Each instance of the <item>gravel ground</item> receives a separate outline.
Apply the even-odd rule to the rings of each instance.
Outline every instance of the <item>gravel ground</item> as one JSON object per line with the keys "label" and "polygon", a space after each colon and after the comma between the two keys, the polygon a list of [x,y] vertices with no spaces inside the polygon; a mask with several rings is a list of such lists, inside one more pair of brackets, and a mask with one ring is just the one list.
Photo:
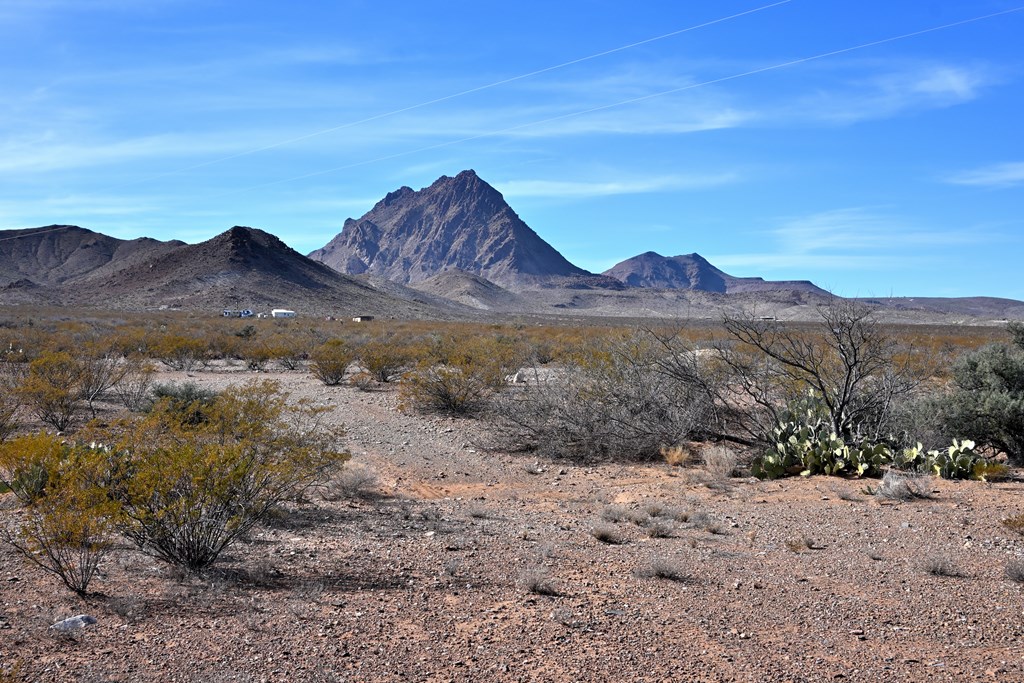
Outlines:
{"label": "gravel ground", "polygon": [[[359,496],[294,503],[229,551],[207,577],[183,577],[126,546],[109,556],[88,600],[73,596],[5,545],[0,545],[0,663],[20,660],[33,681],[1024,681],[1024,586],[1005,577],[1006,561],[1024,558],[1024,539],[1001,526],[1000,519],[1024,512],[1022,480],[993,484],[928,480],[932,498],[890,504],[861,493],[865,483],[824,477],[764,482],[748,479],[718,480],[663,465],[579,467],[487,450],[482,426],[474,421],[403,414],[391,386],[365,393],[349,387],[324,387],[303,372],[268,373],[290,391],[332,407],[356,464],[377,473],[376,486]],[[215,388],[253,377],[237,368],[190,374],[162,373],[161,381],[186,379]],[[83,612],[98,622],[70,635],[56,635],[48,625]],[[16,522],[18,510],[0,501],[0,522]],[[931,574],[941,559],[951,575]]]}

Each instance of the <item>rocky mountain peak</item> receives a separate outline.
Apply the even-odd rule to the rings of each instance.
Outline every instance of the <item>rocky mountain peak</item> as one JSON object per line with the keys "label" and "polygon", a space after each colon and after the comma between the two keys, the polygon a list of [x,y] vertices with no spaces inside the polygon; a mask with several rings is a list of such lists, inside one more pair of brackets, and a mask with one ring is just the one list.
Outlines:
{"label": "rocky mountain peak", "polygon": [[498,191],[471,170],[465,170],[453,177],[444,176],[417,192],[405,186],[388,194],[360,219],[347,219],[341,232],[324,247],[311,253],[309,257],[323,262],[342,273],[355,274],[368,273],[406,284],[420,282],[446,270],[457,269],[483,277],[505,287],[516,288],[554,278],[590,276],[587,272],[571,264],[521,220]]}

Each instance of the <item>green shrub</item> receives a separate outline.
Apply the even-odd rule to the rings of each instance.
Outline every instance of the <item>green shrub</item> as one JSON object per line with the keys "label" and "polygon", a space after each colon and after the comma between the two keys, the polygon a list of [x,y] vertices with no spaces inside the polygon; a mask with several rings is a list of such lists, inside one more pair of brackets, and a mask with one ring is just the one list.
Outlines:
{"label": "green shrub", "polygon": [[154,410],[149,417],[125,429],[116,445],[118,475],[108,489],[119,504],[117,528],[144,552],[193,572],[211,565],[225,548],[263,519],[274,506],[325,479],[348,457],[334,448],[339,434],[326,427],[321,420],[322,411],[304,403],[288,404],[286,395],[275,382],[262,382],[229,389],[214,398],[204,412],[205,419],[197,423],[182,422],[172,410]]}
{"label": "green shrub", "polygon": [[217,396],[217,392],[204,388],[193,382],[185,382],[180,384],[170,383],[162,383],[154,385],[151,391],[152,399],[147,408],[150,411],[158,409],[162,412],[175,416],[180,424],[197,425],[207,420],[206,412]]}
{"label": "green shrub", "polygon": [[79,362],[67,352],[44,352],[29,364],[28,374],[17,390],[31,412],[42,422],[53,427],[56,431],[65,431],[73,424],[81,409],[79,382],[83,372]]}
{"label": "green shrub", "polygon": [[351,348],[341,339],[331,339],[313,350],[310,356],[310,369],[313,375],[326,385],[331,386],[340,385],[343,381],[349,365],[353,362],[355,355]]}
{"label": "green shrub", "polygon": [[100,483],[106,481],[106,451],[88,446],[71,446],[47,434],[20,437],[5,445],[0,455],[0,470],[5,476],[4,482],[26,506],[16,531],[6,533],[6,538],[27,560],[58,577],[66,587],[78,594],[84,595],[102,559],[111,550],[113,539],[112,528],[116,505]]}
{"label": "green shrub", "polygon": [[1021,345],[1022,341],[1016,333],[1019,328],[1011,325],[1011,330],[1015,335],[1015,345],[991,344],[967,353],[956,362],[953,372],[954,390],[944,401],[943,419],[949,433],[959,437],[971,439],[981,446],[1005,452],[1012,464],[1024,465],[1024,349]]}
{"label": "green shrub", "polygon": [[397,339],[376,339],[365,343],[358,349],[358,356],[359,362],[363,369],[375,380],[382,383],[386,383],[399,374],[409,365],[411,357],[410,352]]}

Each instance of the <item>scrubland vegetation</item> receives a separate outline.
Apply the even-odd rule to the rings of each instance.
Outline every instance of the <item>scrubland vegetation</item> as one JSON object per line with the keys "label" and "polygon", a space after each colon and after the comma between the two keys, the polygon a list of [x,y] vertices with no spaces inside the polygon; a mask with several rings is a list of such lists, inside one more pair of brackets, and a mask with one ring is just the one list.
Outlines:
{"label": "scrubland vegetation", "polygon": [[[396,381],[404,410],[481,417],[499,447],[575,462],[666,460],[671,465],[696,464],[692,444],[722,444],[705,452],[705,468],[727,478],[743,468],[761,478],[819,474],[876,478],[890,471],[992,481],[1024,462],[1024,326],[1011,323],[1008,330],[883,328],[862,308],[840,301],[824,309],[820,325],[789,325],[748,316],[728,317],[718,326],[631,329],[416,323],[341,324],[331,321],[239,321],[169,317],[79,321],[6,318],[0,328],[0,481],[26,508],[26,522],[6,534],[9,541],[75,591],[84,594],[115,534],[165,562],[198,572],[214,563],[224,548],[263,519],[276,504],[334,476],[347,456],[336,448],[338,435],[317,420],[318,408],[290,402],[273,381],[252,382],[218,395],[191,384],[162,385],[152,382],[157,365],[191,373],[225,361],[258,373],[272,366],[287,370],[304,368],[326,386],[349,384],[367,391]],[[97,400],[118,400],[126,410],[120,418],[97,421]],[[594,535],[610,543],[615,535],[597,529]],[[900,488],[886,480],[877,491]],[[735,448],[749,456],[738,462]]]}

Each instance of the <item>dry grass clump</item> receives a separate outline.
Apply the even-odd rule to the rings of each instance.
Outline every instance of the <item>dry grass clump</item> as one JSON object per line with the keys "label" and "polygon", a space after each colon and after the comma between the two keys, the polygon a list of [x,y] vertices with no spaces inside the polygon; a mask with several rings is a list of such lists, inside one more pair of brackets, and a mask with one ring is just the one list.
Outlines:
{"label": "dry grass clump", "polygon": [[693,459],[693,454],[687,447],[676,445],[674,446],[663,446],[659,449],[659,453],[668,465],[674,467],[683,467],[692,463]]}
{"label": "dry grass clump", "polygon": [[888,500],[901,501],[930,498],[931,496],[922,483],[923,478],[919,475],[900,473],[890,469],[884,475],[877,488],[873,490],[869,487],[866,489],[869,493],[873,493],[876,497]]}
{"label": "dry grass clump", "polygon": [[651,560],[649,564],[639,569],[636,573],[640,578],[656,578],[680,582],[689,582],[691,579],[690,575],[679,562],[663,557],[659,557]]}
{"label": "dry grass clump", "polygon": [[675,530],[674,524],[670,521],[659,519],[649,519],[645,527],[645,530],[650,538],[669,538],[674,534]]}
{"label": "dry grass clump", "polygon": [[1002,520],[1001,523],[1005,528],[1024,537],[1024,514],[1018,514]]}
{"label": "dry grass clump", "polygon": [[560,593],[555,584],[550,577],[550,573],[548,568],[543,566],[533,566],[524,570],[520,576],[520,584],[529,592],[537,595],[552,596],[559,596]]}
{"label": "dry grass clump", "polygon": [[379,484],[379,478],[377,472],[370,466],[360,463],[347,463],[331,480],[324,485],[321,495],[325,500],[334,501],[345,499],[371,497],[376,494]]}
{"label": "dry grass clump", "polygon": [[962,576],[960,572],[952,561],[948,557],[940,555],[929,556],[924,562],[923,567],[925,572],[933,576],[950,577],[957,577]]}
{"label": "dry grass clump", "polygon": [[713,446],[703,450],[702,457],[704,465],[704,469],[712,478],[721,480],[730,478],[735,475],[738,463],[738,455],[732,450],[723,446]]}
{"label": "dry grass clump", "polygon": [[605,522],[617,523],[622,521],[627,518],[629,511],[621,506],[615,505],[611,505],[604,508],[601,513],[601,517]]}
{"label": "dry grass clump", "polygon": [[591,535],[599,541],[607,544],[616,545],[624,543],[624,539],[615,526],[608,524],[598,524],[591,528]]}

